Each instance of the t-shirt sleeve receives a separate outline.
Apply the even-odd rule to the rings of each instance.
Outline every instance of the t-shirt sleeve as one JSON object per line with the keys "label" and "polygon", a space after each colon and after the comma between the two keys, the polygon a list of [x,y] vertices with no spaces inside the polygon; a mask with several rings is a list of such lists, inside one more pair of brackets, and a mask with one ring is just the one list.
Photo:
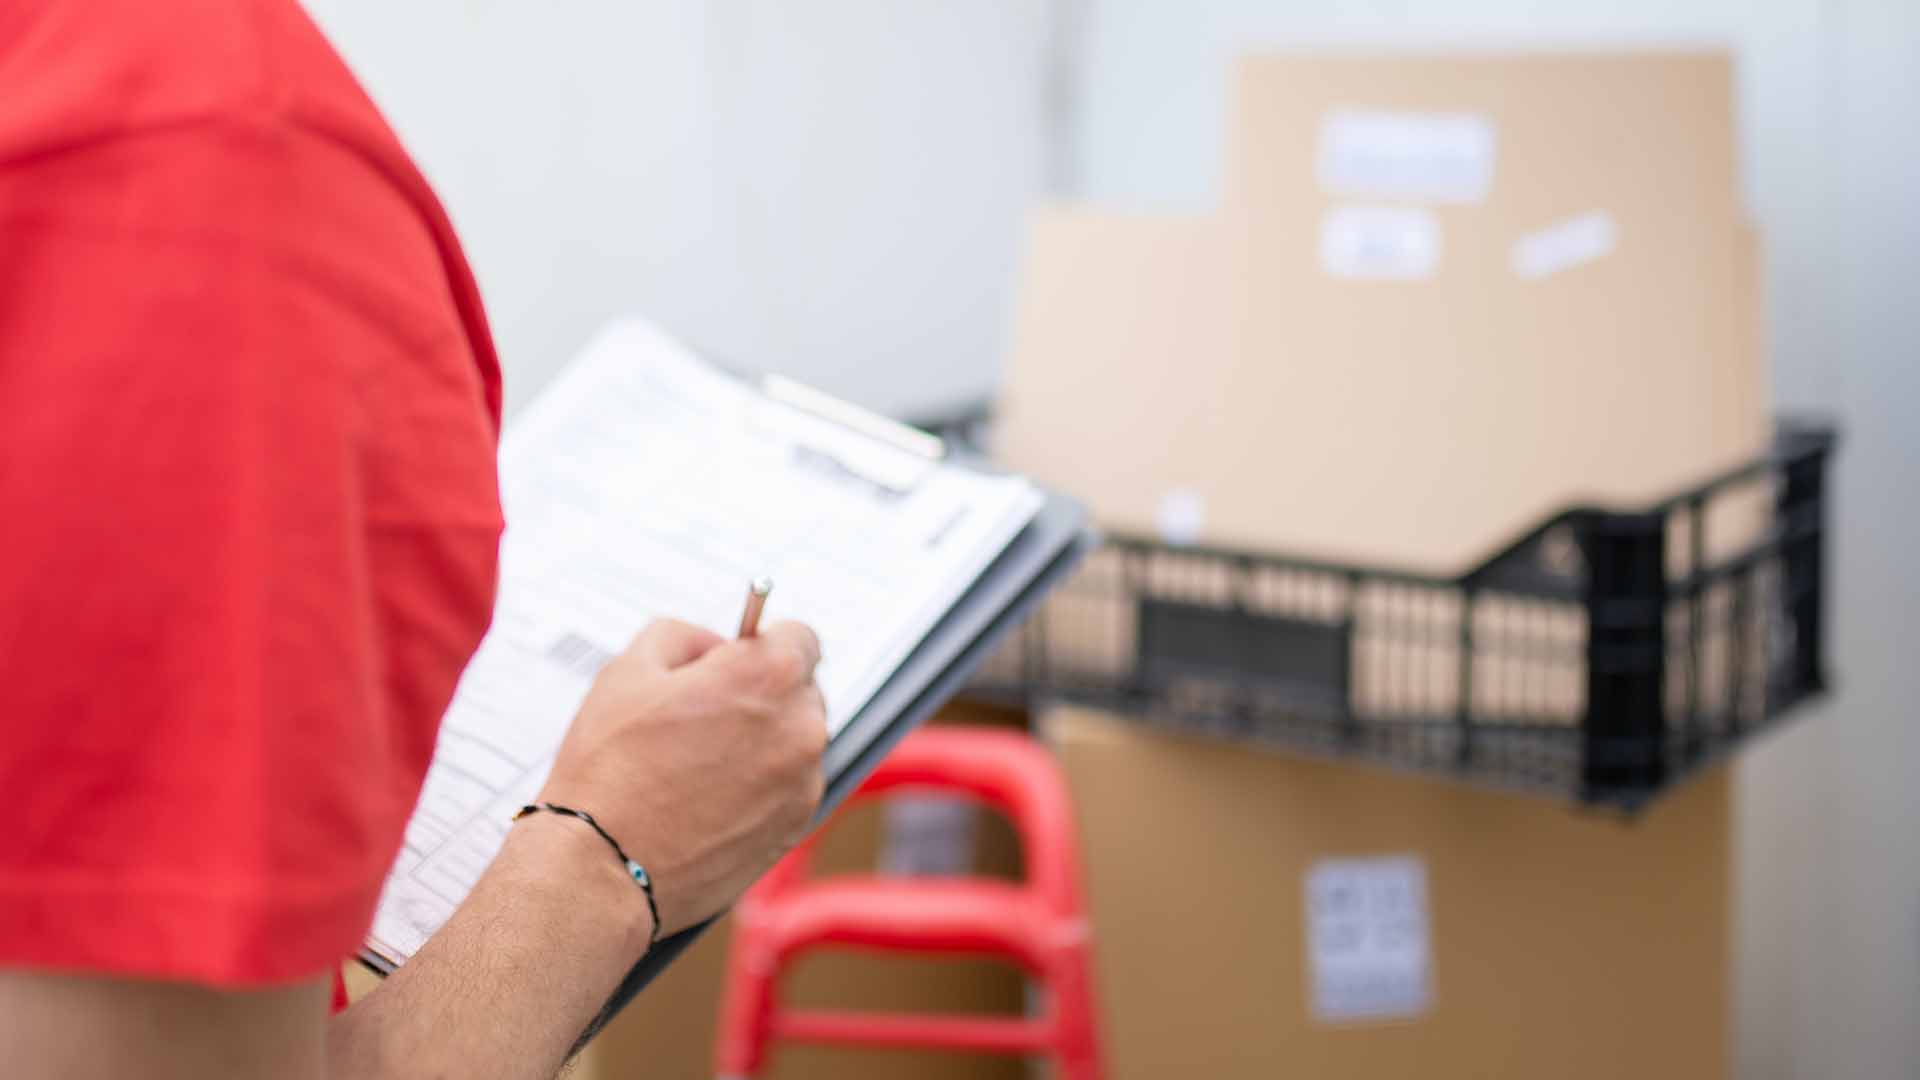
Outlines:
{"label": "t-shirt sleeve", "polygon": [[[470,640],[440,649],[446,679],[412,701],[426,717],[394,717],[393,612],[376,594],[384,549],[434,523],[396,516],[396,484],[432,485],[431,469],[393,461],[381,363],[451,345],[380,275],[400,272],[368,252],[364,271],[315,232],[301,201],[314,187],[339,186],[268,131],[214,128],[149,135],[0,168],[0,444],[0,784],[11,809],[0,837],[0,967],[78,970],[246,987],[322,975],[358,945],[398,843],[439,712]],[[457,581],[467,607],[484,608],[483,566]],[[442,388],[479,416],[476,392]],[[462,434],[484,440],[484,420]]]}

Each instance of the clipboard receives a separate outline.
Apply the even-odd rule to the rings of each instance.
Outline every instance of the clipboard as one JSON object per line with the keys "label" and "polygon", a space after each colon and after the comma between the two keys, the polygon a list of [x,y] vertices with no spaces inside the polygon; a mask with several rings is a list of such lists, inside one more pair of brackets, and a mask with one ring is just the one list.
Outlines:
{"label": "clipboard", "polygon": [[[888,750],[960,690],[1001,639],[1022,621],[1039,599],[1073,567],[1095,542],[1080,504],[1040,490],[1037,509],[973,578],[956,584],[960,591],[933,623],[889,668],[883,680],[834,734],[824,754],[825,790],[816,826],[860,784]],[[728,401],[742,393],[788,409],[811,437],[783,429],[811,468],[829,472],[884,499],[904,497],[924,469],[937,468],[996,474],[983,460],[951,453],[943,440],[776,376],[754,382],[728,375]],[[660,941],[621,984],[582,1039],[591,1037],[704,930],[704,924]],[[364,966],[385,976],[398,964],[370,943],[358,955]],[[602,337],[665,340],[644,324],[614,325]],[[568,417],[564,407],[553,406],[548,416]],[[892,450],[860,449],[876,442]]]}

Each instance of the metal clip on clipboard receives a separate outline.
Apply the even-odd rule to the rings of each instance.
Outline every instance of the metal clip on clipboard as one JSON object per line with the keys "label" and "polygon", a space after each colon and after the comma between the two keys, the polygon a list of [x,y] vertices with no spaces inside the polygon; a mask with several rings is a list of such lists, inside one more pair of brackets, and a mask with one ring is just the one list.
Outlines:
{"label": "metal clip on clipboard", "polygon": [[768,374],[761,378],[761,391],[769,398],[824,420],[828,420],[929,460],[938,460],[946,456],[947,448],[943,439],[830,395],[780,375]]}
{"label": "metal clip on clipboard", "polygon": [[824,436],[810,437],[805,431],[787,431],[807,452],[825,465],[889,494],[898,495],[910,490],[926,470],[947,457],[945,440],[784,377],[768,374],[759,379],[760,394],[769,401],[831,426],[825,431],[851,434],[877,443],[906,456],[904,463],[894,455],[877,456],[852,452],[843,440]]}

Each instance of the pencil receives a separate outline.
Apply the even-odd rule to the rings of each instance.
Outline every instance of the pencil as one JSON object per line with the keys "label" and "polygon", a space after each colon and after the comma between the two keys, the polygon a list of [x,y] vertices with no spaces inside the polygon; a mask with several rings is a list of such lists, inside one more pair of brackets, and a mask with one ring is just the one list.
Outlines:
{"label": "pencil", "polygon": [[749,585],[745,606],[738,632],[738,637],[744,639],[756,636],[762,612],[767,598],[773,586],[772,579],[765,577],[760,577],[752,580]]}

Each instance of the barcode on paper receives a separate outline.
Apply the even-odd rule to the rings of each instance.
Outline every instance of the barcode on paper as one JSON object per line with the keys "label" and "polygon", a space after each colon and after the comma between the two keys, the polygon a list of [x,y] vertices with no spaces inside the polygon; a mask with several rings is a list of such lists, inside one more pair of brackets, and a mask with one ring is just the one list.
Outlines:
{"label": "barcode on paper", "polygon": [[1325,1022],[1395,1019],[1420,1015],[1430,1006],[1431,990],[1427,880],[1423,861],[1413,856],[1323,859],[1308,871],[1305,894],[1312,1011],[1316,1019]]}
{"label": "barcode on paper", "polygon": [[552,642],[546,652],[548,658],[563,667],[583,677],[591,679],[612,659],[612,653],[593,642],[575,633],[566,632]]}

